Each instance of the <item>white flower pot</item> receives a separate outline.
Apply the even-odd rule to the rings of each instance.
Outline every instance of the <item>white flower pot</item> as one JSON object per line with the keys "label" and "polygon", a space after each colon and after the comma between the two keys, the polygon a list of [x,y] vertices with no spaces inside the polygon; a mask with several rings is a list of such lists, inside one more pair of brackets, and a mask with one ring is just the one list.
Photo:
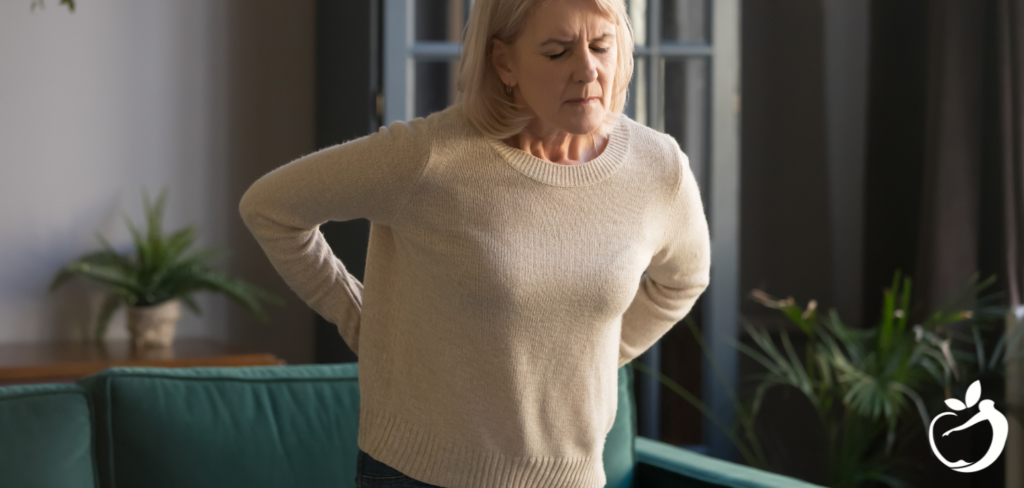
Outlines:
{"label": "white flower pot", "polygon": [[173,343],[177,322],[181,315],[180,300],[174,299],[150,306],[129,307],[127,313],[127,325],[131,342],[135,348],[155,347],[167,347]]}

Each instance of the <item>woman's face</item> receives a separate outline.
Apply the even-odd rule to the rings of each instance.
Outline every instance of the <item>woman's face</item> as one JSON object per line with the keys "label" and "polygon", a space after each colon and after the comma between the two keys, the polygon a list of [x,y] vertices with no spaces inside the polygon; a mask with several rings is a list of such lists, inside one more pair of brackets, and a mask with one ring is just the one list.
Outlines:
{"label": "woman's face", "polygon": [[617,62],[615,24],[603,15],[592,0],[562,0],[552,2],[537,9],[527,21],[519,38],[510,46],[494,38],[492,57],[495,68],[506,85],[513,85],[516,102],[527,107],[539,120],[542,130],[559,130],[574,134],[587,134],[599,128],[609,110]]}

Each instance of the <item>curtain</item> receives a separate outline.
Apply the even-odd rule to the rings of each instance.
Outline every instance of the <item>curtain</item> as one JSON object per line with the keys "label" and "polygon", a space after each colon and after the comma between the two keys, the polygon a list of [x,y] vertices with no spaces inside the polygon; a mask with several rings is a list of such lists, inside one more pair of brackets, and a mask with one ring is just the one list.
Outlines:
{"label": "curtain", "polygon": [[[997,12],[997,71],[999,102],[998,119],[999,158],[1002,166],[1003,186],[1003,212],[1005,247],[1005,267],[1008,285],[1010,307],[1007,314],[1006,325],[1008,335],[1023,324],[1024,314],[1021,279],[1024,256],[1021,237],[1024,230],[1024,36],[1021,31],[1024,27],[1024,0],[999,0]],[[1024,486],[1024,470],[1020,461],[1024,456],[1024,427],[1018,418],[1008,416],[1010,431],[1004,451],[1006,486]],[[1007,362],[1005,393],[1007,404],[1024,404],[1024,364],[1019,360]]]}
{"label": "curtain", "polygon": [[[921,185],[921,211],[918,226],[915,286],[924,306],[931,311],[976,271],[999,274],[998,284],[1008,292],[1007,335],[1024,323],[1024,140],[1024,0],[936,0],[928,3],[928,18],[924,164]],[[1009,414],[1010,433],[1004,453],[1006,487],[1024,487],[1024,425]],[[1005,401],[1024,405],[1024,365],[1018,360],[1006,364]]]}

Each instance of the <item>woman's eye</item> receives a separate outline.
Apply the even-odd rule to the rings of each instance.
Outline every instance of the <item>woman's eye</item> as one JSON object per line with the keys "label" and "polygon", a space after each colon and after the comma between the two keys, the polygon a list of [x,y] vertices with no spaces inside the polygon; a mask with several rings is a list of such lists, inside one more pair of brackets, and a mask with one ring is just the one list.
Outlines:
{"label": "woman's eye", "polygon": [[[547,56],[551,59],[556,59],[560,57],[566,53],[568,51],[563,51],[563,52],[553,55],[549,55]],[[591,48],[595,51],[599,53],[604,53],[608,52],[608,48]]]}

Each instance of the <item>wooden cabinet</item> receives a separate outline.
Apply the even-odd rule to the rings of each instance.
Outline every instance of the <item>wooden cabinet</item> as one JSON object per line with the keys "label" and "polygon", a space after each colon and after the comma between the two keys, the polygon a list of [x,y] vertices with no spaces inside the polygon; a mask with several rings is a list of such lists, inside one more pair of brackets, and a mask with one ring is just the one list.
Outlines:
{"label": "wooden cabinet", "polygon": [[164,348],[133,349],[127,340],[112,340],[102,344],[87,342],[56,342],[21,344],[0,344],[0,385],[55,382],[73,383],[80,378],[113,366],[144,366],[167,367],[279,365],[286,362],[270,353],[256,352],[244,347],[224,344],[205,338],[181,338],[176,340],[172,346]]}

